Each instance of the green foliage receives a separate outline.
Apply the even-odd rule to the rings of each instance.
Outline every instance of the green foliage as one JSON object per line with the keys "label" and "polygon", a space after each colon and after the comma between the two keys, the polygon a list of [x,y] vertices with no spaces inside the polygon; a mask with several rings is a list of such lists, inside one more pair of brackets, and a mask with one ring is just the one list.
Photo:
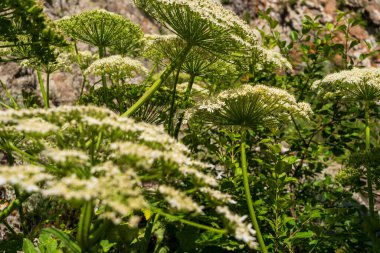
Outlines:
{"label": "green foliage", "polygon": [[[74,40],[72,48],[60,48],[66,44],[35,1],[4,1],[0,3],[0,48],[1,61],[28,59],[24,64],[37,68],[45,107],[48,107],[49,74],[55,71],[80,70],[83,78],[78,105],[44,109],[26,109],[42,107],[33,94],[23,94],[24,104],[20,105],[1,82],[7,96],[0,101],[4,109],[0,114],[0,151],[3,158],[0,168],[0,185],[8,184],[15,194],[0,211],[7,237],[0,244],[0,251],[49,252],[134,252],[255,252],[377,252],[380,224],[371,202],[380,184],[378,139],[380,110],[377,106],[380,78],[376,68],[360,68],[364,61],[378,53],[375,46],[352,35],[351,30],[363,23],[351,13],[337,12],[334,22],[322,22],[320,16],[313,17],[305,16],[300,29],[290,31],[288,38],[283,39],[278,21],[271,18],[269,10],[259,15],[267,23],[258,29],[262,40],[260,44],[248,24],[214,0],[135,0],[136,5],[174,34],[144,36],[139,26],[122,16],[103,10],[87,11],[55,22],[62,31]],[[353,192],[370,199],[368,208],[356,202]],[[78,52],[77,42],[87,43],[97,50]],[[20,219],[20,229],[4,219],[16,214]],[[357,46],[365,46],[369,51],[355,56]],[[42,81],[41,71],[47,73],[46,87]],[[339,173],[330,173],[334,165]],[[152,67],[147,76],[146,65]]]}
{"label": "green foliage", "polygon": [[0,61],[18,60],[23,59],[38,58],[41,62],[46,63],[55,60],[54,47],[56,46],[60,47],[66,45],[62,35],[56,32],[53,23],[44,15],[42,6],[38,1],[32,0],[5,0],[0,3],[0,37],[1,47],[10,49],[6,57],[0,57]]}

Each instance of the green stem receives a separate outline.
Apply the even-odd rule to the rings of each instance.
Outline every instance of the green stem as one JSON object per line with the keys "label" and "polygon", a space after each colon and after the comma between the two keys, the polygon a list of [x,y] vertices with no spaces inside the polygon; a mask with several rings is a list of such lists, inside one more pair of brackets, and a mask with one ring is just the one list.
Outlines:
{"label": "green stem", "polygon": [[[99,47],[98,51],[99,55],[99,59],[102,59],[105,55],[105,51],[104,47],[100,46]],[[102,84],[105,89],[107,86],[106,80],[106,76],[103,74],[101,78],[102,78]]]}
{"label": "green stem", "polygon": [[4,220],[6,218],[15,210],[22,205],[22,202],[26,200],[30,195],[23,195],[25,196],[20,196],[20,197],[15,199],[4,209],[0,212],[0,221]]}
{"label": "green stem", "polygon": [[159,89],[163,82],[167,79],[174,69],[182,64],[190,50],[191,50],[192,46],[191,44],[187,44],[187,45],[182,51],[179,55],[178,58],[171,63],[160,76],[158,80],[156,80],[150,88],[145,92],[141,98],[124,113],[120,116],[125,117],[127,117],[131,115],[137,110],[146,102],[147,102],[154,93]]}
{"label": "green stem", "polygon": [[11,94],[8,90],[5,84],[0,80],[0,83],[5,92],[5,93],[12,103],[14,108],[15,109],[19,109],[19,107],[17,103]]}
{"label": "green stem", "polygon": [[46,74],[46,98],[47,108],[49,108],[50,107],[49,102],[50,85],[50,74],[48,71]]}
{"label": "green stem", "polygon": [[[26,224],[24,216],[24,212],[23,207],[21,202],[19,206],[18,205],[18,210],[20,222],[20,226],[23,233],[26,234]],[[22,196],[21,195],[18,189],[15,186],[15,191],[16,199],[18,199]]]}
{"label": "green stem", "polygon": [[81,248],[84,252],[89,249],[89,238],[90,234],[91,222],[93,215],[94,204],[93,204],[92,201],[85,203],[82,208],[78,225],[77,241]]}
{"label": "green stem", "polygon": [[223,229],[219,229],[215,228],[205,225],[197,223],[192,221],[186,220],[170,214],[168,214],[159,209],[152,209],[153,213],[154,211],[155,213],[168,218],[174,220],[181,222],[181,223],[189,225],[200,229],[206,230],[210,232],[222,234],[226,234],[227,232],[227,230]]}
{"label": "green stem", "polygon": [[158,66],[158,62],[156,62],[152,67],[148,75],[145,79],[143,83],[142,84],[143,87],[147,86],[146,85],[149,81],[153,75]]}
{"label": "green stem", "polygon": [[5,219],[3,220],[2,221],[2,222],[7,229],[14,235],[17,235],[17,233],[8,223]]}
{"label": "green stem", "polygon": [[41,94],[43,98],[44,103],[44,107],[47,108],[49,107],[48,102],[48,100],[44,85],[41,73],[40,67],[37,67],[36,69],[37,73],[37,77],[38,79],[41,92]]}
{"label": "green stem", "polygon": [[145,230],[144,236],[144,240],[141,246],[140,252],[145,253],[146,253],[148,249],[151,236],[154,225],[159,218],[160,215],[158,214],[153,214],[149,221]]}
{"label": "green stem", "polygon": [[[188,86],[185,93],[183,102],[182,106],[183,108],[187,108],[189,101],[193,84],[194,84],[195,79],[195,75],[191,74],[190,77],[188,84]],[[184,118],[185,112],[182,112],[180,116],[176,125],[175,131],[173,136],[174,136],[175,139],[178,139],[179,132]]]}
{"label": "green stem", "polygon": [[108,220],[104,220],[104,222],[91,234],[89,238],[89,242],[90,246],[92,246],[96,244],[99,240],[105,233],[108,228],[112,225],[112,222]]}
{"label": "green stem", "polygon": [[256,216],[253,205],[252,198],[250,191],[249,184],[247,167],[246,150],[246,130],[242,128],[241,141],[241,161],[243,172],[243,179],[245,192],[246,200],[250,215],[254,228],[256,231],[256,236],[258,240],[259,244],[261,248],[261,252],[266,253],[267,253],[267,251],[261,232]]}
{"label": "green stem", "polygon": [[176,93],[178,80],[181,68],[179,67],[176,74],[173,87],[172,96],[170,111],[168,125],[168,133],[171,134],[172,132],[174,122],[173,121],[175,110],[175,105]]}
{"label": "green stem", "polygon": [[[368,165],[367,168],[367,189],[368,193],[369,209],[370,216],[371,218],[375,218],[374,204],[374,199],[372,187],[372,176],[371,169]],[[370,103],[366,102],[365,107],[365,129],[366,147],[366,152],[370,152],[370,123],[369,108],[369,104]]]}

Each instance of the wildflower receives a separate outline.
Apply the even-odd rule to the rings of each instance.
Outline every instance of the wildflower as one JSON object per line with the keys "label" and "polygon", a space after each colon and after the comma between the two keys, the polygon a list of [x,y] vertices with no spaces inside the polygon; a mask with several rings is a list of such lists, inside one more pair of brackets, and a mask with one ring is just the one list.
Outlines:
{"label": "wildflower", "polygon": [[307,119],[312,112],[310,106],[306,103],[297,103],[295,98],[284,90],[261,85],[252,86],[248,85],[244,85],[239,88],[227,90],[222,92],[213,98],[200,102],[192,112],[192,118],[196,117],[200,118],[206,122],[214,124],[223,127],[242,127],[257,128],[259,125],[271,127],[275,126],[282,120],[288,120],[288,115],[299,115]]}
{"label": "wildflower", "polygon": [[133,23],[129,20],[120,15],[103,10],[91,10],[69,17],[65,17],[57,21],[58,26],[68,35],[74,39],[98,47],[101,51],[106,47],[117,46],[121,39],[130,38],[131,43],[142,38],[142,32],[139,26]]}
{"label": "wildflower", "polygon": [[118,78],[130,77],[128,78],[134,77],[140,74],[147,74],[147,70],[141,62],[132,59],[128,57],[122,57],[118,55],[103,58],[95,61],[88,67],[84,73],[87,75],[91,73],[98,76],[101,76],[105,74],[109,74],[113,77],[120,77]]}
{"label": "wildflower", "polygon": [[216,209],[217,212],[223,215],[228,222],[231,226],[231,227],[235,232],[235,238],[244,242],[251,248],[253,249],[257,248],[258,244],[255,237],[256,233],[256,231],[252,229],[252,224],[248,224],[244,223],[244,220],[248,217],[246,216],[240,216],[231,212],[227,206],[218,206]]}
{"label": "wildflower", "polygon": [[237,202],[233,199],[231,195],[227,194],[224,193],[214,189],[207,187],[202,187],[201,189],[200,187],[200,192],[207,194],[213,198],[219,201],[221,201],[227,204],[236,204]]}
{"label": "wildflower", "polygon": [[316,89],[320,87],[328,91],[334,91],[335,94],[342,96],[345,100],[366,101],[374,101],[379,100],[380,96],[380,69],[376,68],[354,68],[350,70],[346,70],[328,75],[324,78],[313,83],[313,88]]}

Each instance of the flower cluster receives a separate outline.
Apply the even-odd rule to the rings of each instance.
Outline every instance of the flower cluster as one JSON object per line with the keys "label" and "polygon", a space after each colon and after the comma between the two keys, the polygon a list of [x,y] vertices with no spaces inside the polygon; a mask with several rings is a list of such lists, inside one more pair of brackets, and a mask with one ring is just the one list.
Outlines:
{"label": "flower cluster", "polygon": [[[203,206],[207,205],[207,209],[216,208],[219,203],[234,205],[235,201],[230,196],[215,189],[219,184],[214,177],[206,173],[212,165],[192,159],[187,148],[165,133],[164,128],[144,123],[137,123],[133,119],[120,117],[108,109],[89,106],[64,106],[47,110],[39,109],[28,109],[0,111],[0,136],[11,144],[17,134],[21,141],[13,144],[15,153],[26,154],[33,159],[24,161],[25,165],[12,167],[0,165],[0,185],[11,184],[30,193],[38,193],[45,197],[55,196],[65,200],[85,203],[92,202],[98,205],[98,218],[108,219],[117,224],[128,219],[133,219],[134,211],[149,210],[151,206],[155,207],[158,199],[169,204],[167,212],[174,209],[187,213],[191,213],[193,217],[204,215]],[[22,142],[32,141],[39,143],[38,148],[26,149]],[[47,138],[40,138],[35,134],[43,135]],[[35,165],[28,165],[31,160]],[[18,129],[22,127],[31,129]]]}
{"label": "flower cluster", "polygon": [[152,16],[163,24],[170,30],[186,41],[198,46],[206,48],[217,53],[228,53],[228,50],[236,51],[239,46],[250,47],[256,43],[257,37],[253,29],[245,22],[241,19],[232,11],[224,8],[220,2],[213,0],[195,0],[191,1],[183,0],[133,0],[136,5],[144,9]]}
{"label": "flower cluster", "polygon": [[130,38],[131,42],[142,38],[143,34],[139,26],[133,23],[129,20],[120,15],[103,10],[91,10],[69,17],[65,17],[57,21],[58,26],[68,35],[75,39],[94,46],[101,47],[110,47],[118,44],[123,39]]}
{"label": "flower cluster", "polygon": [[84,74],[88,75],[89,73],[99,76],[101,76],[105,74],[109,74],[113,77],[117,77],[121,78],[130,77],[128,78],[134,77],[140,74],[147,74],[148,70],[144,67],[142,63],[136,60],[132,59],[128,57],[123,57],[119,55],[112,56],[96,60],[85,70]]}
{"label": "flower cluster", "polygon": [[289,116],[297,115],[307,119],[312,112],[310,105],[306,103],[297,103],[296,98],[284,90],[276,88],[260,85],[253,86],[249,85],[244,85],[239,88],[232,89],[224,91],[212,98],[201,102],[190,112],[188,117],[197,118],[212,124],[223,127],[244,127],[255,128],[259,126],[265,126],[269,127],[276,126],[280,121],[289,119]]}
{"label": "flower cluster", "polygon": [[248,217],[246,216],[242,217],[231,212],[227,206],[220,206],[222,207],[217,207],[216,211],[221,214],[223,215],[230,225],[230,226],[234,228],[235,236],[236,239],[243,241],[251,248],[257,248],[258,244],[255,237],[256,233],[256,231],[252,229],[252,224],[248,224],[244,223],[244,220]]}
{"label": "flower cluster", "polygon": [[379,100],[380,96],[380,69],[376,68],[354,68],[350,70],[346,70],[336,73],[330,74],[321,80],[314,82],[312,88],[316,89],[320,87],[327,91],[333,91],[335,96],[342,96],[344,99],[360,101],[374,101]]}
{"label": "flower cluster", "polygon": [[257,58],[261,60],[258,62],[256,58],[256,64],[257,70],[260,70],[264,68],[264,65],[269,65],[275,67],[275,68],[292,69],[292,66],[288,60],[284,57],[280,53],[270,49],[266,49],[262,47],[257,46],[254,48],[256,48],[258,56]]}
{"label": "flower cluster", "polygon": [[73,62],[72,59],[71,54],[68,52],[61,51],[57,50],[55,50],[55,54],[58,56],[54,62],[44,63],[44,64],[39,61],[39,59],[28,59],[21,61],[21,65],[25,67],[34,67],[32,68],[40,67],[43,72],[51,74],[52,73],[58,70],[67,71],[71,71],[70,67]]}

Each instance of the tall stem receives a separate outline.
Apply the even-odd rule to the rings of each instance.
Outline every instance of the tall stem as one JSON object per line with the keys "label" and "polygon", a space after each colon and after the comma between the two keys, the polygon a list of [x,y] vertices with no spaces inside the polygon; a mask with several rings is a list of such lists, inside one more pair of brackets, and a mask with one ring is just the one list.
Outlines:
{"label": "tall stem", "polygon": [[187,44],[187,45],[182,51],[179,55],[177,59],[172,62],[165,70],[161,75],[158,80],[156,80],[152,86],[145,92],[141,98],[124,113],[120,116],[125,117],[127,117],[131,115],[137,110],[146,102],[147,102],[154,93],[159,89],[161,85],[169,76],[176,67],[182,65],[182,64],[190,50],[191,50],[192,46],[191,44]]}
{"label": "tall stem", "polygon": [[[185,93],[184,98],[183,104],[183,108],[186,108],[188,105],[190,97],[193,84],[195,79],[195,75],[191,74],[190,77],[188,84],[188,86]],[[180,115],[173,135],[175,139],[178,139],[179,132],[184,118],[185,113],[183,111]]]}
{"label": "tall stem", "polygon": [[80,219],[79,218],[77,237],[77,241],[81,248],[84,252],[88,249],[89,245],[89,238],[90,234],[91,222],[93,215],[94,204],[91,201],[84,204],[81,210]]}
{"label": "tall stem", "polygon": [[44,103],[44,107],[47,108],[49,107],[48,100],[44,85],[41,73],[40,67],[37,67],[36,69],[37,73],[37,77],[38,79],[41,92],[41,94],[43,98]]}
{"label": "tall stem", "polygon": [[[368,165],[366,169],[367,171],[367,189],[368,193],[369,209],[370,217],[373,218],[375,217],[374,206],[374,200],[372,188],[372,176],[371,169]],[[367,101],[365,104],[365,126],[366,146],[366,152],[370,152],[370,125],[369,108],[369,104]]]}
{"label": "tall stem", "polygon": [[[99,59],[103,58],[105,54],[105,50],[104,47],[100,46],[99,45],[99,49],[98,51],[99,55]],[[103,87],[107,87],[106,78],[107,77],[103,74],[101,78],[102,78],[102,83]]]}
{"label": "tall stem", "polygon": [[143,83],[142,82],[142,86],[144,86],[144,88],[149,81],[153,75],[158,66],[158,62],[155,62],[150,71],[148,75],[145,79]]}
{"label": "tall stem", "polygon": [[46,96],[47,108],[49,108],[50,107],[49,102],[50,85],[50,72],[47,72],[46,75]]}
{"label": "tall stem", "polygon": [[267,253],[267,250],[258,223],[254,209],[253,205],[252,198],[250,191],[249,184],[247,167],[246,150],[245,145],[246,147],[246,130],[242,128],[241,135],[241,163],[243,171],[243,180],[246,199],[247,204],[250,215],[254,228],[256,231],[256,236],[258,240],[261,250],[262,253]]}
{"label": "tall stem", "polygon": [[175,110],[175,105],[176,93],[178,80],[181,68],[179,66],[175,77],[172,93],[172,97],[170,111],[168,125],[168,133],[171,134],[172,132],[174,122],[173,121]]}

